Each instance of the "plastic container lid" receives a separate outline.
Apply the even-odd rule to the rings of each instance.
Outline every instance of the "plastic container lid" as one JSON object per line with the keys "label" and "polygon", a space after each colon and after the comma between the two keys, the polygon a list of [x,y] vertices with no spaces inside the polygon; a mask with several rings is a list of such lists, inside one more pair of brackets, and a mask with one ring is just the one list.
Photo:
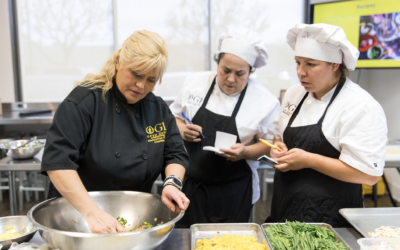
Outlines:
{"label": "plastic container lid", "polygon": [[363,239],[358,239],[357,242],[360,245],[361,249],[362,250],[370,250],[368,249],[372,246],[380,246],[382,242],[385,242],[394,249],[397,250],[396,246],[397,247],[400,249],[400,238],[361,238]]}

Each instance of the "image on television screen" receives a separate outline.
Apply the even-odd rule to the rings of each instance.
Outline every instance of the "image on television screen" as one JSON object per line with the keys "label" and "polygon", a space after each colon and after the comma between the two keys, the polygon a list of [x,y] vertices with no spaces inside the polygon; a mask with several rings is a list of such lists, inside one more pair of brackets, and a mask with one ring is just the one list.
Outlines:
{"label": "image on television screen", "polygon": [[395,13],[390,13],[362,16],[360,17],[359,44],[359,49],[360,53],[359,60],[368,60],[372,59],[377,60],[400,60],[400,35],[399,31],[400,27],[400,12],[393,12]]}

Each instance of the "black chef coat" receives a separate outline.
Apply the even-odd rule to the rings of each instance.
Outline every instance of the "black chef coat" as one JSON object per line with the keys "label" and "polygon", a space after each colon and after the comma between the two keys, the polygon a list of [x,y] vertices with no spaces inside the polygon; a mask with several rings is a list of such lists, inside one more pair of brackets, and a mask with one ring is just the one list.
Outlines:
{"label": "black chef coat", "polygon": [[[113,86],[106,94],[106,101],[102,99],[102,90],[77,86],[59,106],[47,135],[47,140],[43,156],[41,170],[43,174],[47,175],[46,171],[67,169],[76,170],[87,190],[92,191],[126,190],[150,192],[153,183],[160,173],[164,174],[166,166],[175,163],[187,168],[189,157],[185,150],[183,140],[177,127],[175,119],[166,103],[159,97],[150,92],[146,97],[134,104],[129,104],[114,82]],[[51,182],[49,192],[49,198],[61,196]]]}

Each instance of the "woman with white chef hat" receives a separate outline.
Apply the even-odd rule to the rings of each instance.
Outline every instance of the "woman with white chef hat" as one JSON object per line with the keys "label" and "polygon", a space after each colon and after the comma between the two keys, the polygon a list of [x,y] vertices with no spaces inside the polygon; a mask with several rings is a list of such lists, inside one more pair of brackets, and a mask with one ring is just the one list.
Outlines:
{"label": "woman with white chef hat", "polygon": [[374,185],[383,173],[387,130],[385,114],[379,103],[366,91],[346,77],[348,70],[354,70],[359,54],[358,50],[348,41],[344,32],[340,27],[326,24],[298,24],[288,31],[287,41],[294,51],[298,77],[301,83],[288,89],[284,97],[281,110],[275,122],[275,132],[274,144],[285,151],[281,152],[271,148],[271,156],[281,164],[275,166],[277,170],[275,175],[271,214],[267,221],[280,222],[297,220],[307,222],[324,222],[336,227],[346,226],[347,222],[339,213],[339,209],[346,208],[363,207],[362,184]]}
{"label": "woman with white chef hat", "polygon": [[[253,31],[243,28],[238,28],[221,35],[219,41],[219,53],[216,58],[218,65],[217,72],[203,72],[188,77],[185,82],[182,91],[170,108],[176,119],[178,127],[185,142],[185,146],[190,156],[190,160],[182,190],[191,201],[191,205],[182,220],[177,223],[177,227],[188,227],[192,224],[200,223],[245,222],[249,220],[252,204],[260,198],[259,181],[257,171],[259,164],[256,158],[269,153],[270,148],[259,142],[259,137],[272,142],[273,136],[273,121],[279,110],[279,101],[267,89],[249,77],[254,68],[259,68],[267,64],[268,55],[261,37]],[[217,131],[225,132],[237,136],[237,143],[229,149],[219,149],[225,154],[220,154],[203,150],[203,146],[214,146]],[[182,111],[192,121],[194,125],[185,123]],[[203,134],[205,138],[201,137],[199,132]]]}

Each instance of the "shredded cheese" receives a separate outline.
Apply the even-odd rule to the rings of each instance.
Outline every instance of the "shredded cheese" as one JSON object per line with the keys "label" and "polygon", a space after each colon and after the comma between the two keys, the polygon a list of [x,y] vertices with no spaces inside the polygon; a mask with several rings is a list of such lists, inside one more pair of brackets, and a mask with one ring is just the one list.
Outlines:
{"label": "shredded cheese", "polygon": [[201,239],[196,242],[196,250],[227,250],[225,249],[234,250],[246,250],[250,249],[255,250],[269,250],[266,244],[257,243],[257,239],[251,236],[237,235],[233,236],[224,234],[222,238],[215,234],[212,239]]}
{"label": "shredded cheese", "polygon": [[[22,236],[23,235],[27,233],[20,234],[22,233],[10,232],[17,228],[11,225],[10,226],[6,226],[6,233],[2,234],[0,234],[0,240],[6,240]],[[19,227],[22,227],[22,230],[25,230],[25,226],[20,225]],[[29,231],[32,231],[32,227],[30,227]]]}
{"label": "shredded cheese", "polygon": [[369,232],[369,235],[373,238],[400,238],[400,228],[395,227],[391,226],[382,226],[376,229],[375,228],[375,232]]}
{"label": "shredded cheese", "polygon": [[0,240],[5,240],[14,238],[22,236],[22,234],[12,232],[9,232],[5,233],[1,235],[0,236]]}

